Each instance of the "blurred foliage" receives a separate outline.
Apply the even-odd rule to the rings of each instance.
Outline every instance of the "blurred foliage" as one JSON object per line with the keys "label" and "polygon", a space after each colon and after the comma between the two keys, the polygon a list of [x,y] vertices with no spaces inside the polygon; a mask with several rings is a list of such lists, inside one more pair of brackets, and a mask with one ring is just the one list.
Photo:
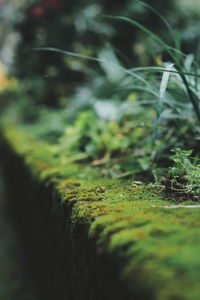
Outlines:
{"label": "blurred foliage", "polygon": [[[188,101],[186,86],[178,73],[170,74],[162,102],[162,109],[158,112],[162,76],[170,57],[165,48],[139,29],[125,22],[120,22],[103,17],[103,15],[122,16],[130,17],[164,39],[167,45],[173,45],[172,37],[168,29],[154,10],[158,11],[169,23],[184,55],[177,49],[184,71],[191,73],[198,73],[198,29],[200,25],[197,9],[188,9],[184,15],[181,4],[188,8],[188,2],[151,0],[147,2],[153,9],[135,0],[118,1],[108,0],[95,1],[85,0],[72,1],[56,0],[28,0],[23,2],[19,9],[21,17],[16,18],[14,27],[21,37],[16,50],[14,65],[14,74],[18,80],[2,75],[0,79],[4,88],[0,96],[0,105],[2,110],[12,102],[7,112],[15,121],[24,123],[28,131],[36,137],[49,143],[54,154],[64,160],[68,157],[72,160],[83,161],[87,160],[93,167],[99,167],[105,176],[113,177],[140,176],[144,179],[154,177],[155,181],[164,181],[163,171],[171,164],[171,149],[176,148],[194,149],[194,154],[198,156],[198,141],[200,130],[192,104]],[[186,78],[190,88],[199,96],[199,78],[188,74]],[[78,55],[66,55],[52,51],[36,51],[40,47],[50,47],[69,51]],[[152,64],[162,68],[162,72],[144,68]],[[132,68],[144,67],[143,71]],[[156,139],[152,138],[156,131]]]}
{"label": "blurred foliage", "polygon": [[[144,36],[139,33],[126,23],[119,23],[104,19],[102,16],[107,14],[116,15],[120,14],[131,17],[148,26],[159,33],[163,30],[163,25],[157,26],[155,14],[133,0],[119,1],[103,0],[99,1],[83,0],[74,1],[54,0],[43,0],[39,1],[28,1],[22,6],[23,14],[21,19],[16,20],[15,28],[20,34],[21,40],[18,44],[16,55],[15,73],[17,77],[24,80],[27,87],[28,93],[32,95],[37,103],[43,103],[54,106],[58,106],[60,98],[71,93],[77,85],[86,84],[92,80],[93,76],[88,67],[95,68],[95,72],[102,73],[95,64],[83,59],[79,60],[56,53],[48,52],[35,52],[33,48],[40,47],[54,47],[87,55],[97,56],[107,43],[111,44],[116,51],[121,61],[130,67],[138,64],[138,61],[145,64],[149,62],[148,50]],[[168,16],[174,7],[174,1],[159,1],[151,0],[147,2],[162,12],[163,16]],[[126,32],[126,38],[123,37]]]}

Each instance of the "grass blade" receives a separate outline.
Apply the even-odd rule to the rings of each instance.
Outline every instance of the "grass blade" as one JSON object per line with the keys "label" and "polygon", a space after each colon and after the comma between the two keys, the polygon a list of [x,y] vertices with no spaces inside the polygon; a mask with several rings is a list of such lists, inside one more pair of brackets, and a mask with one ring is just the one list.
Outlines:
{"label": "grass blade", "polygon": [[[176,56],[173,54],[172,50],[174,49],[173,47],[169,47],[164,41],[164,40],[159,37],[159,36],[155,34],[150,30],[138,22],[127,17],[121,16],[114,16],[104,15],[103,17],[105,18],[122,21],[126,21],[125,22],[130,24],[146,33],[148,35],[154,40],[160,44],[168,53],[172,59],[175,63],[178,63]],[[177,50],[176,48],[175,50]]]}
{"label": "grass blade", "polygon": [[169,80],[170,72],[168,71],[171,71],[174,65],[175,64],[170,64],[166,66],[166,69],[163,74],[160,86],[159,94],[159,98],[162,103],[163,103],[163,101],[166,91],[167,85]]}
{"label": "grass blade", "polygon": [[173,69],[174,64],[167,64],[165,71],[162,76],[159,92],[159,97],[157,103],[156,112],[157,114],[154,126],[153,132],[153,136],[152,141],[153,139],[153,144],[154,146],[157,139],[158,132],[158,128],[160,124],[161,120],[161,115],[163,108],[164,100],[168,83],[170,75],[170,73],[169,71]]}
{"label": "grass blade", "polygon": [[175,44],[175,47],[180,50],[180,44],[170,24],[159,12],[159,11],[154,8],[150,5],[142,1],[138,1],[138,3],[147,8],[156,14],[162,21],[168,29],[173,40]]}
{"label": "grass blade", "polygon": [[[165,72],[165,68],[154,66],[156,67],[152,66],[149,66],[151,67],[138,67],[130,69],[129,70],[134,72],[141,71],[156,72],[161,73]],[[182,75],[194,76],[195,77],[200,77],[200,74],[196,73],[189,72],[179,71],[175,69],[167,71],[170,73],[172,73]]]}
{"label": "grass blade", "polygon": [[[92,61],[97,62],[101,64],[103,63],[104,64],[108,63],[108,61],[107,60],[91,56],[84,55],[74,52],[72,52],[56,48],[52,47],[39,47],[37,48],[33,48],[33,51],[48,51],[55,52],[66,55],[72,56],[74,57],[87,59]],[[130,70],[125,68],[120,65],[120,67],[117,63],[117,67],[122,69],[125,74],[129,75],[134,78],[135,78],[143,83],[150,88],[152,88],[148,81],[146,80],[140,75]],[[109,62],[110,66],[111,65],[116,66],[116,64],[112,62]]]}

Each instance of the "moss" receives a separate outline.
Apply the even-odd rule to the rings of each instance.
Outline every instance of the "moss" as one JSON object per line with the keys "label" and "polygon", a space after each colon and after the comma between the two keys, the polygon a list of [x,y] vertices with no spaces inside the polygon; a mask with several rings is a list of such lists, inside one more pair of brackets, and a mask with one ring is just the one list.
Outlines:
{"label": "moss", "polygon": [[[131,288],[133,281],[142,282],[150,282],[151,287],[151,291],[154,295],[155,299],[198,299],[199,295],[197,280],[199,275],[200,263],[198,253],[200,245],[200,240],[196,237],[199,237],[200,231],[198,226],[199,222],[199,212],[181,208],[176,211],[156,208],[155,209],[143,207],[139,209],[136,207],[120,214],[109,215],[98,219],[91,225],[90,232],[90,236],[99,236],[98,240],[99,246],[107,251],[124,264],[121,270],[121,276],[127,280]],[[182,283],[193,285],[193,289],[181,288]]]}
{"label": "moss", "polygon": [[[200,296],[199,287],[199,280],[200,260],[199,256],[200,246],[200,231],[199,227],[200,219],[200,209],[182,208],[170,209],[162,207],[166,205],[165,195],[160,190],[148,185],[138,185],[126,180],[115,180],[98,178],[96,171],[89,170],[83,165],[65,162],[55,155],[54,150],[49,144],[36,140],[28,135],[21,127],[4,126],[3,131],[4,137],[17,154],[22,158],[32,174],[40,180],[48,183],[53,181],[55,190],[62,202],[67,202],[72,204],[71,220],[74,226],[85,223],[89,229],[87,237],[95,241],[98,251],[110,254],[119,266],[120,276],[128,282],[130,289],[145,289],[145,293],[150,293],[152,299],[161,300],[182,300],[186,299],[199,300]],[[168,199],[168,204],[175,203]],[[188,201],[185,205],[192,203]]]}

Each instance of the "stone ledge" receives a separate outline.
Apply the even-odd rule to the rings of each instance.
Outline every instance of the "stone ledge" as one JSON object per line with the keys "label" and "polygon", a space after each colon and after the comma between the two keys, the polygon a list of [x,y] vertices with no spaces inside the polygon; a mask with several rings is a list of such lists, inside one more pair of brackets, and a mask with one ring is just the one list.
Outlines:
{"label": "stone ledge", "polygon": [[[5,126],[2,130],[2,135],[7,149],[4,153],[5,157],[12,157],[13,166],[10,164],[8,180],[19,182],[14,189],[18,200],[15,207],[23,221],[20,228],[24,231],[25,224],[30,223],[30,228],[24,232],[24,237],[32,261],[37,261],[37,270],[33,270],[37,275],[41,265],[43,278],[49,273],[50,281],[56,287],[48,294],[44,283],[39,283],[42,293],[49,297],[58,295],[60,290],[59,299],[125,299],[184,300],[199,300],[200,296],[199,284],[200,270],[200,243],[199,234],[200,212],[199,208],[192,209],[188,207],[192,202],[184,203],[184,207],[173,209],[166,209],[165,205],[174,205],[173,201],[165,202],[163,193],[148,185],[134,185],[129,181],[112,180],[99,178],[97,174],[88,174],[84,167],[67,162],[61,162],[54,156],[52,148],[47,144],[36,140],[19,127]],[[37,256],[41,255],[43,261],[47,250],[52,246],[50,257],[44,265],[32,253],[31,247],[37,248]],[[48,231],[48,225],[51,229],[47,243],[39,243],[40,238],[44,238]],[[49,266],[49,262],[60,254],[64,261],[63,266],[60,259]],[[36,227],[34,223],[34,218],[37,214],[40,218]],[[28,217],[30,208],[35,212],[31,215],[30,222]],[[30,233],[34,235],[32,242],[27,237]],[[67,236],[66,240],[62,245],[63,236]],[[22,197],[24,189],[26,189],[25,197]],[[16,163],[18,167],[11,169]],[[40,226],[44,229],[40,233]],[[65,278],[64,283],[61,276]],[[65,284],[68,290],[68,297]]]}

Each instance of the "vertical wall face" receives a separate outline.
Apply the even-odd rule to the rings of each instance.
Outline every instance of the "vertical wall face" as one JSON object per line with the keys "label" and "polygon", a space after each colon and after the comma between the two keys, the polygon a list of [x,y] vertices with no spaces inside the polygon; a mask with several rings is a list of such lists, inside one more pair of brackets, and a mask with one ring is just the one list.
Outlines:
{"label": "vertical wall face", "polygon": [[118,281],[115,265],[111,262],[109,257],[101,255],[97,255],[94,244],[87,239],[87,229],[82,223],[74,229],[70,223],[70,215],[71,209],[69,205],[62,205],[53,193],[53,187],[47,186],[33,178],[25,167],[23,163],[8,147],[4,147],[2,158],[4,172],[6,180],[7,188],[11,201],[9,204],[12,210],[12,215],[14,219],[28,257],[30,271],[39,293],[42,299],[55,300],[89,300],[132,299],[132,297],[122,283]]}
{"label": "vertical wall face", "polygon": [[64,219],[64,208],[61,208],[58,202],[53,201],[51,189],[44,186],[32,178],[28,172],[24,167],[22,162],[6,149],[4,153],[4,174],[6,174],[6,180],[7,188],[11,201],[10,206],[15,223],[22,240],[25,251],[28,257],[30,271],[36,284],[39,293],[42,299],[74,299],[69,288],[72,271],[72,258],[71,253],[72,247],[69,243],[70,237],[67,215]]}
{"label": "vertical wall face", "polygon": [[22,248],[21,241],[18,235],[10,214],[10,210],[8,198],[5,190],[3,176],[1,167],[2,161],[1,162],[2,155],[0,150],[0,267],[0,299],[5,300],[41,300],[37,294],[33,283],[31,279],[30,273],[27,267],[26,255]]}

